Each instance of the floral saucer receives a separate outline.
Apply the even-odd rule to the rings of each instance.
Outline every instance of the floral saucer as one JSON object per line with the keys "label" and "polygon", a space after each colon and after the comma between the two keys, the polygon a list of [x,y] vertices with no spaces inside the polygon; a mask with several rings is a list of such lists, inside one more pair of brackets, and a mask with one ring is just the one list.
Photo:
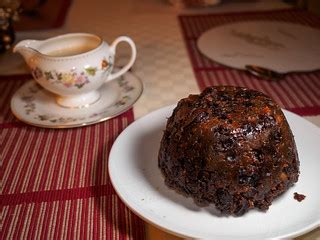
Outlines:
{"label": "floral saucer", "polygon": [[61,106],[56,103],[55,96],[44,89],[33,80],[26,83],[13,95],[11,102],[11,109],[14,115],[20,120],[31,125],[48,128],[68,128],[79,127],[104,121],[116,116],[126,111],[138,100],[142,93],[143,89],[143,84],[138,78],[128,71],[126,74],[115,80],[106,83],[99,89],[101,96],[99,100],[90,106],[83,108],[66,108]]}

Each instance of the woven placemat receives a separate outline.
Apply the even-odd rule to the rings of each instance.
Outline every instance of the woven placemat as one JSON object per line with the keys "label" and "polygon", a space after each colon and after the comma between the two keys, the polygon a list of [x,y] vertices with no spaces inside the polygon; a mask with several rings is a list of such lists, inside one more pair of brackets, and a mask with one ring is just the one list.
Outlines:
{"label": "woven placemat", "polygon": [[34,127],[24,124],[15,119],[10,111],[10,100],[12,95],[25,81],[31,78],[27,75],[22,75],[9,78],[0,82],[1,95],[0,99],[1,169],[1,193],[0,197],[2,217],[2,226],[1,235],[7,239],[145,239],[144,222],[130,211],[117,196],[111,184],[108,173],[108,160],[109,152],[115,139],[134,119],[132,109],[117,117],[91,126],[71,129],[46,129]]}

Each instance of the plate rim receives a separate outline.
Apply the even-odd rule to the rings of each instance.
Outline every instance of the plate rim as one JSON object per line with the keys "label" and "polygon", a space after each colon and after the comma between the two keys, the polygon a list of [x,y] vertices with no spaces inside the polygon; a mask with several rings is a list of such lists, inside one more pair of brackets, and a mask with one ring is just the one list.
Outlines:
{"label": "plate rim", "polygon": [[[117,195],[129,209],[145,221],[160,229],[164,231],[180,237],[187,238],[195,238],[194,236],[190,236],[186,235],[179,231],[173,229],[164,225],[170,225],[162,222],[156,222],[155,219],[149,216],[151,214],[146,214],[147,211],[143,211],[145,212],[140,214],[139,209],[141,209],[140,205],[133,201],[128,201],[123,195],[117,187],[112,171],[112,164],[115,146],[117,146],[119,141],[123,138],[130,129],[135,126],[136,122],[143,121],[145,117],[153,115],[163,111],[166,112],[172,111],[177,104],[166,106],[153,111],[140,118],[135,121],[130,125],[118,136],[113,145],[110,151],[108,165],[108,173],[113,187]],[[314,221],[313,223],[308,225],[301,229],[282,235],[271,237],[274,238],[290,238],[300,236],[315,229],[320,226],[320,217],[318,221]],[[319,134],[320,133],[320,129],[314,124],[308,121],[302,117],[294,113],[284,109],[281,109],[287,118],[287,114],[302,119],[304,122],[306,124],[313,128],[317,128]],[[222,239],[229,239],[235,237],[231,235],[214,235],[211,237],[218,237]],[[236,238],[243,239],[241,238],[248,239],[259,237],[259,235],[252,235],[250,236],[241,236]],[[118,137],[123,136],[120,138]]]}

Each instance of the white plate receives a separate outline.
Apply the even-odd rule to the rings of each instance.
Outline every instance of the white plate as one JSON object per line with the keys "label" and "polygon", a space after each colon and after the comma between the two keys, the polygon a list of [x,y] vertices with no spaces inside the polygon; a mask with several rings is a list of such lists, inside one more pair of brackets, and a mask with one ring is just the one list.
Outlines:
{"label": "white plate", "polygon": [[[320,225],[320,190],[319,186],[320,178],[320,150],[319,146],[320,138],[320,129],[295,114],[284,111],[295,137],[301,164],[300,168],[301,174],[298,182],[280,197],[274,201],[272,205],[266,213],[255,210],[250,211],[242,217],[219,217],[214,207],[200,208],[196,206],[190,198],[186,198],[167,188],[158,166],[157,158],[160,142],[167,119],[171,114],[174,106],[170,106],[151,113],[134,122],[119,135],[112,148],[109,159],[109,172],[112,183],[117,193],[127,206],[145,220],[171,233],[185,237],[215,239],[250,239],[281,238],[297,236],[313,229]],[[293,199],[294,192],[305,194],[306,198],[301,203]]]}
{"label": "white plate", "polygon": [[45,90],[33,80],[26,83],[15,93],[11,100],[11,109],[13,113],[18,119],[31,125],[49,128],[67,128],[78,127],[97,123],[109,119],[118,115],[129,109],[139,98],[143,90],[143,86],[141,81],[136,76],[129,72],[126,73],[126,74],[113,81],[105,83],[99,89],[101,96],[98,101],[86,108],[65,108],[57,104],[55,100],[55,96]]}
{"label": "white plate", "polygon": [[246,21],[222,25],[211,29],[201,35],[197,42],[199,50],[206,56],[215,61],[224,65],[239,69],[244,69],[246,65],[255,65],[271,69],[282,73],[300,71],[311,71],[320,69],[320,30],[303,25],[276,21]]}

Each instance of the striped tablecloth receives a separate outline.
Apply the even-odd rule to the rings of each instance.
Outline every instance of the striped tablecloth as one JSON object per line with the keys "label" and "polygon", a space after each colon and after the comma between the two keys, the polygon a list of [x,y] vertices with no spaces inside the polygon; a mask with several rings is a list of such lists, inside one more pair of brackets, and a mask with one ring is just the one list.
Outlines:
{"label": "striped tablecloth", "polygon": [[144,239],[144,222],[134,215],[118,198],[111,184],[108,174],[108,154],[115,139],[134,119],[132,109],[117,117],[101,123],[81,128],[67,129],[46,129],[29,126],[16,120],[10,111],[10,100],[13,93],[31,76],[23,75],[22,76],[0,77],[0,121],[1,143],[0,151],[1,155],[1,239],[8,239],[140,239]]}
{"label": "striped tablecloth", "polygon": [[243,71],[237,70],[223,66],[209,59],[200,53],[196,45],[198,39],[202,33],[216,26],[233,22],[253,20],[274,20],[298,23],[320,29],[320,18],[305,11],[293,9],[285,10],[268,11],[254,12],[229,13],[219,14],[195,15],[183,15],[179,17],[185,41],[194,71],[200,90],[212,85],[229,85],[242,86],[261,91],[270,96],[282,107],[303,116],[320,115],[320,71],[309,73],[300,73],[288,74],[283,81],[273,82],[262,80]]}

